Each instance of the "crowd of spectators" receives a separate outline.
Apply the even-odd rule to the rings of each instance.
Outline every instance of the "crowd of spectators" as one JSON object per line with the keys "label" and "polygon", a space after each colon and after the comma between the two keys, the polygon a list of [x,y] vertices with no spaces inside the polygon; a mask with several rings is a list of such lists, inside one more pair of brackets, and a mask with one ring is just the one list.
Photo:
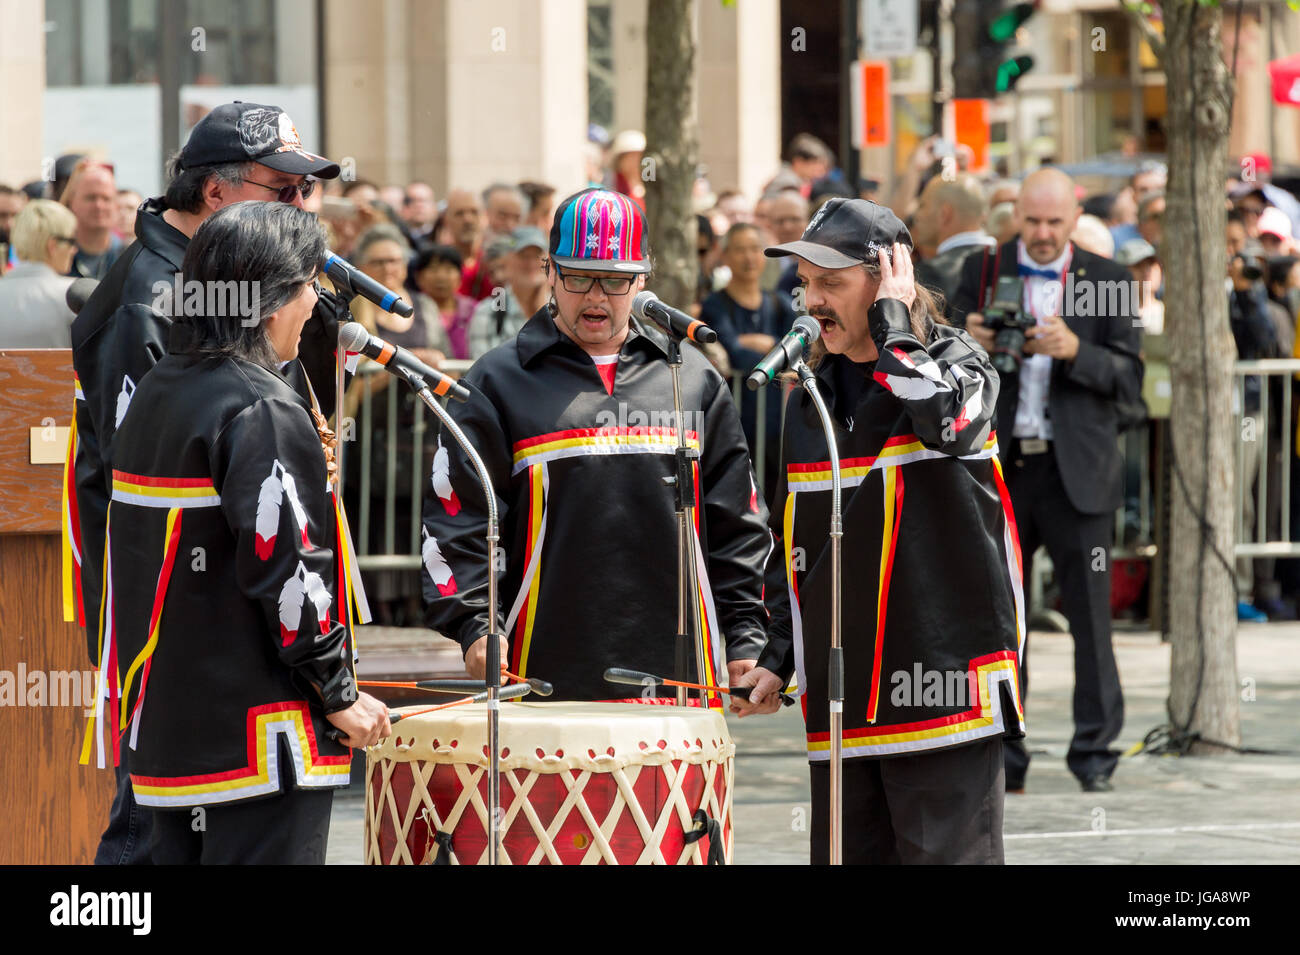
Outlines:
{"label": "crowd of spectators", "polygon": [[[586,183],[496,182],[479,191],[453,187],[442,197],[423,179],[395,185],[358,178],[330,182],[305,200],[326,226],[332,248],[386,286],[403,290],[415,309],[407,319],[382,311],[358,297],[351,308],[357,321],[436,366],[448,360],[473,360],[509,338],[546,302],[545,257],[557,197],[581,185],[603,184],[644,202],[645,135],[628,129],[613,137],[594,127],[584,152]],[[794,258],[767,259],[762,248],[798,239],[821,205],[835,196],[886,201],[912,228],[918,279],[950,304],[964,263],[973,252],[1005,245],[1020,233],[1017,180],[980,178],[968,171],[970,152],[935,138],[922,141],[885,197],[875,180],[846,181],[829,146],[810,134],[799,134],[788,144],[782,165],[754,196],[712,181],[702,168],[692,195],[697,227],[698,279],[695,301],[682,304],[716,329],[721,345],[709,355],[724,373],[745,374],[788,329],[802,306]],[[113,163],[94,156],[59,156],[51,182],[36,181],[18,189],[0,184],[0,347],[67,347],[71,314],[62,297],[73,277],[101,278],[132,240],[140,193],[117,184]],[[1272,181],[1266,157],[1251,157],[1251,181],[1231,176],[1225,186],[1226,286],[1232,332],[1240,359],[1293,357],[1300,300],[1299,201]],[[1155,415],[1168,403],[1162,251],[1167,173],[1163,163],[1146,160],[1112,191],[1076,192],[1083,211],[1070,237],[1077,247],[1127,268],[1138,291],[1146,367],[1145,393]],[[1242,618],[1294,616],[1300,575],[1266,560],[1242,561],[1238,569]],[[770,450],[760,467],[764,489],[773,487],[780,405],[770,400],[762,422],[751,394],[742,398],[742,418],[752,449],[762,428]],[[1267,401],[1273,430],[1283,421],[1280,388],[1246,378],[1244,414],[1256,414]],[[344,408],[355,412],[365,391],[378,392],[391,384],[381,377],[354,384]],[[1295,463],[1269,457],[1267,487],[1280,488],[1280,470]],[[1257,486],[1259,457],[1247,453],[1247,483]],[[1268,501],[1270,527],[1281,523],[1278,493]],[[1300,498],[1289,509],[1300,537]],[[1245,525],[1253,527],[1253,497],[1248,494]],[[1140,533],[1131,514],[1126,543]]]}

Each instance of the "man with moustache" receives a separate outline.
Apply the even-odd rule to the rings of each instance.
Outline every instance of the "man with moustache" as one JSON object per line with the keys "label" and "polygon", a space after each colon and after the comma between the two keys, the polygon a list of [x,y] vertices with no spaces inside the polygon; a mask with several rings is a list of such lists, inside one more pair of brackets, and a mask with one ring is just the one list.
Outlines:
{"label": "man with moustache", "polygon": [[[963,332],[945,325],[932,296],[913,279],[908,230],[892,211],[867,200],[836,198],[818,210],[801,239],[765,250],[769,256],[796,256],[808,311],[823,329],[814,355],[817,386],[833,416],[843,482],[842,595],[843,673],[843,861],[850,864],[1002,863],[1003,736],[1023,733],[1017,688],[1018,647],[1023,635],[1017,547],[991,423],[999,382],[986,354]],[[809,395],[792,394],[786,409],[777,529],[784,558],[772,560],[766,594],[771,621],[760,662],[739,682],[753,687],[748,704],[733,697],[732,709],[744,716],[778,709],[778,692],[795,673],[804,702],[812,790],[811,861],[822,864],[829,859],[829,698],[831,563],[829,540],[831,470],[822,422]]]}
{"label": "man with moustache", "polygon": [[[461,381],[471,389],[471,400],[449,409],[487,467],[497,498],[504,558],[499,607],[487,605],[486,503],[473,468],[453,438],[441,433],[424,512],[424,585],[429,625],[461,644],[471,676],[484,676],[491,616],[501,624],[501,659],[519,676],[535,675],[553,683],[557,700],[639,699],[640,688],[608,684],[603,670],[618,666],[670,676],[674,671],[677,627],[677,525],[674,490],[663,483],[675,470],[672,384],[664,335],[632,318],[632,302],[651,268],[641,210],[626,195],[590,188],[565,199],[558,207],[549,240],[549,299],[514,336],[480,358]],[[764,641],[763,572],[772,543],[740,424],[727,384],[696,349],[683,345],[681,386],[688,444],[700,452],[695,490],[701,613],[708,671],[702,681],[715,686],[721,671],[733,682],[752,666]]]}
{"label": "man with moustache", "polygon": [[[1069,239],[1080,212],[1072,180],[1059,170],[1043,169],[1026,177],[1018,201],[1019,237],[1003,246],[967,257],[953,304],[953,316],[986,350],[994,349],[994,331],[986,326],[983,313],[1000,276],[1024,279],[1023,311],[1036,320],[1020,353],[1010,355],[1017,369],[1004,377],[997,410],[1001,452],[1024,556],[1025,580],[1030,580],[1032,558],[1040,543],[1049,551],[1074,642],[1075,686],[1073,704],[1075,731],[1065,761],[1085,792],[1107,791],[1120,754],[1110,749],[1123,725],[1123,698],[1111,640],[1109,554],[1116,510],[1122,503],[1122,466],[1117,446],[1122,406],[1134,404],[1141,392],[1140,326],[1135,297],[1124,296],[1126,307],[1116,313],[1099,312],[1112,298],[1095,291],[1130,279],[1125,268],[1076,247]],[[1006,784],[1008,791],[1023,791],[1030,758],[1022,741],[1006,743]],[[1027,690],[1027,666],[1022,669],[1022,697]]]}

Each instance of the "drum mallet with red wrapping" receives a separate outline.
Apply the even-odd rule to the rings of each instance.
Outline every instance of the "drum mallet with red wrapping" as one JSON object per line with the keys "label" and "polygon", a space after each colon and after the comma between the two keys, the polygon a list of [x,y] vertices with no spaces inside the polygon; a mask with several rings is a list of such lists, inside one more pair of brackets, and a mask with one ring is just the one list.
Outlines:
{"label": "drum mallet with red wrapping", "polygon": [[[604,673],[604,680],[617,684],[647,686],[670,686],[701,690],[736,696],[748,700],[751,687],[723,688],[672,680],[640,671],[617,668],[609,668]],[[787,694],[779,693],[783,705],[788,706],[795,704],[795,699]]]}

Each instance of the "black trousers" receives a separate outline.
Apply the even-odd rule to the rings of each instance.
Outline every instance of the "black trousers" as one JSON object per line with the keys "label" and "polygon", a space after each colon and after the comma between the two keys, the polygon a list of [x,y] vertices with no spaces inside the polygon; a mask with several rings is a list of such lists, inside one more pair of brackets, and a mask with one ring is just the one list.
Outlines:
{"label": "black trousers", "polygon": [[[886,758],[854,758],[843,761],[843,860],[845,864],[1003,864],[1004,766],[1000,736],[948,749]],[[810,765],[812,807],[811,864],[822,865],[829,863],[829,763],[819,762]]]}
{"label": "black trousers", "polygon": [[[1108,747],[1118,737],[1123,725],[1123,699],[1111,638],[1110,615],[1110,551],[1114,519],[1112,514],[1090,515],[1076,511],[1065,492],[1053,452],[1022,456],[1018,441],[1013,441],[1005,476],[1013,506],[1022,553],[1026,594],[1031,577],[1032,556],[1041,543],[1051,557],[1074,644],[1073,735],[1067,755],[1067,766],[1079,780],[1093,775],[1110,776],[1120,756]],[[1007,788],[1022,788],[1030,759],[1023,740],[1006,740],[1005,748]],[[1019,670],[1022,702],[1027,706],[1029,641]]]}
{"label": "black trousers", "polygon": [[250,801],[154,812],[152,854],[155,865],[324,865],[334,789],[290,789],[276,795]]}
{"label": "black trousers", "polygon": [[119,765],[115,767],[116,792],[110,811],[109,822],[101,837],[94,861],[95,865],[151,865],[150,855],[153,812],[136,802],[129,774],[130,749],[124,744],[121,748]]}

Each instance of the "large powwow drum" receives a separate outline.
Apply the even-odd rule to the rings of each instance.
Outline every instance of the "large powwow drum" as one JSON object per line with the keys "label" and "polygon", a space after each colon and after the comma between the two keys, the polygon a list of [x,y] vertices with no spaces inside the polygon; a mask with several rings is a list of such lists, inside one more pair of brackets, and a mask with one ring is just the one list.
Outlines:
{"label": "large powwow drum", "polygon": [[[501,703],[500,724],[501,864],[700,864],[731,859],[734,748],[722,713],[706,709],[615,703],[524,703]],[[470,704],[404,719],[393,727],[393,735],[368,751],[365,844],[366,864],[486,864],[488,842],[486,705]]]}

